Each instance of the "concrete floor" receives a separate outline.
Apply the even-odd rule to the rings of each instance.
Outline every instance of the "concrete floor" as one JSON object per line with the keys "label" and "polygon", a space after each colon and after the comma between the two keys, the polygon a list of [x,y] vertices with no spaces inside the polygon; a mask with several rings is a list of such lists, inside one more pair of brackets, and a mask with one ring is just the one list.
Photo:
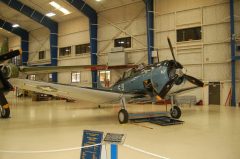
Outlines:
{"label": "concrete floor", "polygon": [[[147,123],[142,123],[137,125],[131,124],[119,125],[117,118],[118,107],[105,107],[99,110],[96,105],[84,102],[67,103],[63,101],[32,102],[30,98],[16,98],[11,94],[7,96],[11,105],[11,118],[7,119],[0,119],[0,150],[26,151],[62,149],[76,147],[81,147],[82,135],[84,129],[116,133],[123,133],[127,135],[124,143],[167,158],[176,159],[224,159],[228,158],[235,159],[240,159],[240,109],[221,106],[191,106],[193,107],[186,106],[182,107],[183,114],[181,119],[186,122],[181,125],[169,126],[165,127]],[[22,159],[80,159],[80,150],[50,153],[26,154],[6,153],[0,152],[0,159],[14,159],[12,158]],[[150,156],[140,152],[135,151],[124,146],[119,146],[119,159],[156,159],[157,157]],[[136,112],[160,110],[164,110],[165,106],[139,105],[128,105],[129,112]],[[110,158],[109,145],[107,148],[107,158]]]}

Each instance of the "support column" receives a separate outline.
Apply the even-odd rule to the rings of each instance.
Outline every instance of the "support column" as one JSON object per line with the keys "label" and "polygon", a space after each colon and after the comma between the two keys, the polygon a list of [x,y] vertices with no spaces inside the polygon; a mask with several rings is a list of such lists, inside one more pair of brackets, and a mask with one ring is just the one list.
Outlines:
{"label": "support column", "polygon": [[154,6],[154,0],[145,0],[146,8],[146,15],[147,31],[147,35],[148,51],[148,64],[153,64],[152,52],[154,49],[154,8],[153,10]]}
{"label": "support column", "polygon": [[235,38],[234,19],[234,0],[230,0],[230,23],[231,39],[231,67],[232,83],[232,93],[231,104],[232,106],[236,106],[236,68],[235,53],[236,49]]}

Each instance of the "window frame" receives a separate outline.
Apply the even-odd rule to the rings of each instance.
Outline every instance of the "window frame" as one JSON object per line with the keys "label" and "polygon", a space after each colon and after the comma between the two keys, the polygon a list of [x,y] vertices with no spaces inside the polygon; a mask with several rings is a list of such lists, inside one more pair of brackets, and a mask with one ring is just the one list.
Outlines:
{"label": "window frame", "polygon": [[193,26],[195,27],[190,27],[178,29],[176,31],[176,42],[179,43],[184,42],[197,41],[201,41],[202,39],[202,27],[200,26]]}
{"label": "window frame", "polygon": [[[83,44],[75,45],[75,55],[79,55],[89,53],[91,52],[90,47],[90,43],[85,43],[87,44]],[[81,48],[76,48],[79,47]]]}
{"label": "window frame", "polygon": [[[72,49],[71,46],[65,46],[67,47],[63,47],[59,48],[59,57],[66,57],[71,56]],[[65,50],[65,51],[64,53],[63,50],[64,48]],[[70,51],[66,51],[68,48],[69,50]],[[68,52],[68,53],[67,54],[67,52]]]}
{"label": "window frame", "polygon": [[[122,47],[127,49],[128,48],[132,48],[132,37],[121,37],[123,38],[118,38],[114,39],[114,47]],[[131,44],[126,44],[129,42]]]}
{"label": "window frame", "polygon": [[[100,70],[99,72],[99,76],[100,82],[105,82],[106,80],[106,79],[110,81],[111,79],[111,71],[109,70]],[[104,74],[104,77],[101,77],[101,74]]]}
{"label": "window frame", "polygon": [[[81,81],[81,72],[71,72],[71,83],[80,83]],[[73,74],[76,74],[76,79],[75,80],[77,81],[73,81]],[[78,76],[79,74],[79,81],[78,79],[77,75]]]}
{"label": "window frame", "polygon": [[[46,55],[45,57],[46,53],[43,49],[42,51],[40,51],[38,52],[39,56],[38,55],[39,59],[40,60],[41,60],[45,59]],[[42,56],[39,55],[43,54],[42,55]],[[40,59],[40,57],[41,57],[41,58]]]}
{"label": "window frame", "polygon": [[30,76],[29,74],[29,80],[37,81],[36,80],[36,75],[35,74],[31,74]]}

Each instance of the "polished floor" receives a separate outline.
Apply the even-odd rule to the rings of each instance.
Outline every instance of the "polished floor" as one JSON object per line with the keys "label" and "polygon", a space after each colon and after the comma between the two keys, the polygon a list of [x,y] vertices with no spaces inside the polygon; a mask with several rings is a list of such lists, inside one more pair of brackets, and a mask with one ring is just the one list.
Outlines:
{"label": "polished floor", "polygon": [[[81,146],[83,130],[96,130],[105,132],[120,133],[126,134],[125,145],[119,145],[119,159],[154,159],[158,158],[136,150],[130,149],[127,145],[167,158],[174,159],[240,159],[240,109],[221,106],[182,106],[183,114],[181,119],[186,122],[181,125],[170,126],[164,127],[148,123],[119,125],[117,118],[118,107],[113,105],[106,106],[100,109],[96,105],[84,102],[67,103],[64,101],[52,101],[34,102],[29,98],[15,98],[13,94],[9,94],[8,99],[11,105],[11,118],[7,119],[0,119],[0,159],[80,159],[80,150],[62,151],[57,152],[25,153],[31,151],[66,149]],[[129,112],[138,112],[147,111],[164,110],[165,106],[143,105],[128,105]],[[107,145],[105,154],[106,158],[110,159],[109,145]],[[11,151],[10,153],[2,151]]]}

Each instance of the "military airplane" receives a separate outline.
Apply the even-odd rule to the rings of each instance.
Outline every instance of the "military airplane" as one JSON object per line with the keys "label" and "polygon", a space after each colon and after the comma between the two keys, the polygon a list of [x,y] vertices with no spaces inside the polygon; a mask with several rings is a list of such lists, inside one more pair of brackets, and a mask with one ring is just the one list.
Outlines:
{"label": "military airplane", "polygon": [[[0,72],[0,78],[2,85],[0,88],[1,91],[0,96],[1,114],[4,119],[10,116],[10,110],[7,101],[3,94],[5,92],[12,90],[12,84],[13,85],[21,89],[29,90],[60,97],[76,100],[86,100],[98,104],[109,103],[115,101],[119,101],[121,105],[121,108],[118,114],[118,119],[121,124],[128,122],[129,115],[126,106],[126,100],[141,96],[149,96],[153,99],[156,95],[162,98],[162,99],[171,98],[171,104],[170,115],[174,118],[180,118],[181,114],[181,109],[175,104],[173,99],[175,95],[185,91],[194,89],[198,87],[202,87],[205,85],[202,81],[195,78],[184,73],[184,68],[175,58],[172,45],[170,40],[168,37],[168,42],[172,55],[173,59],[163,61],[150,65],[145,66],[143,65],[125,71],[122,77],[113,85],[108,89],[100,87],[97,89],[55,83],[51,83],[17,78],[19,73],[19,72],[32,73],[39,73],[49,71],[56,72],[60,70],[68,70],[86,68],[86,66],[51,66],[31,67],[23,66],[19,68],[12,64],[10,64],[3,66]],[[183,86],[187,81],[193,84],[194,86],[178,89],[174,89],[175,86]]]}

